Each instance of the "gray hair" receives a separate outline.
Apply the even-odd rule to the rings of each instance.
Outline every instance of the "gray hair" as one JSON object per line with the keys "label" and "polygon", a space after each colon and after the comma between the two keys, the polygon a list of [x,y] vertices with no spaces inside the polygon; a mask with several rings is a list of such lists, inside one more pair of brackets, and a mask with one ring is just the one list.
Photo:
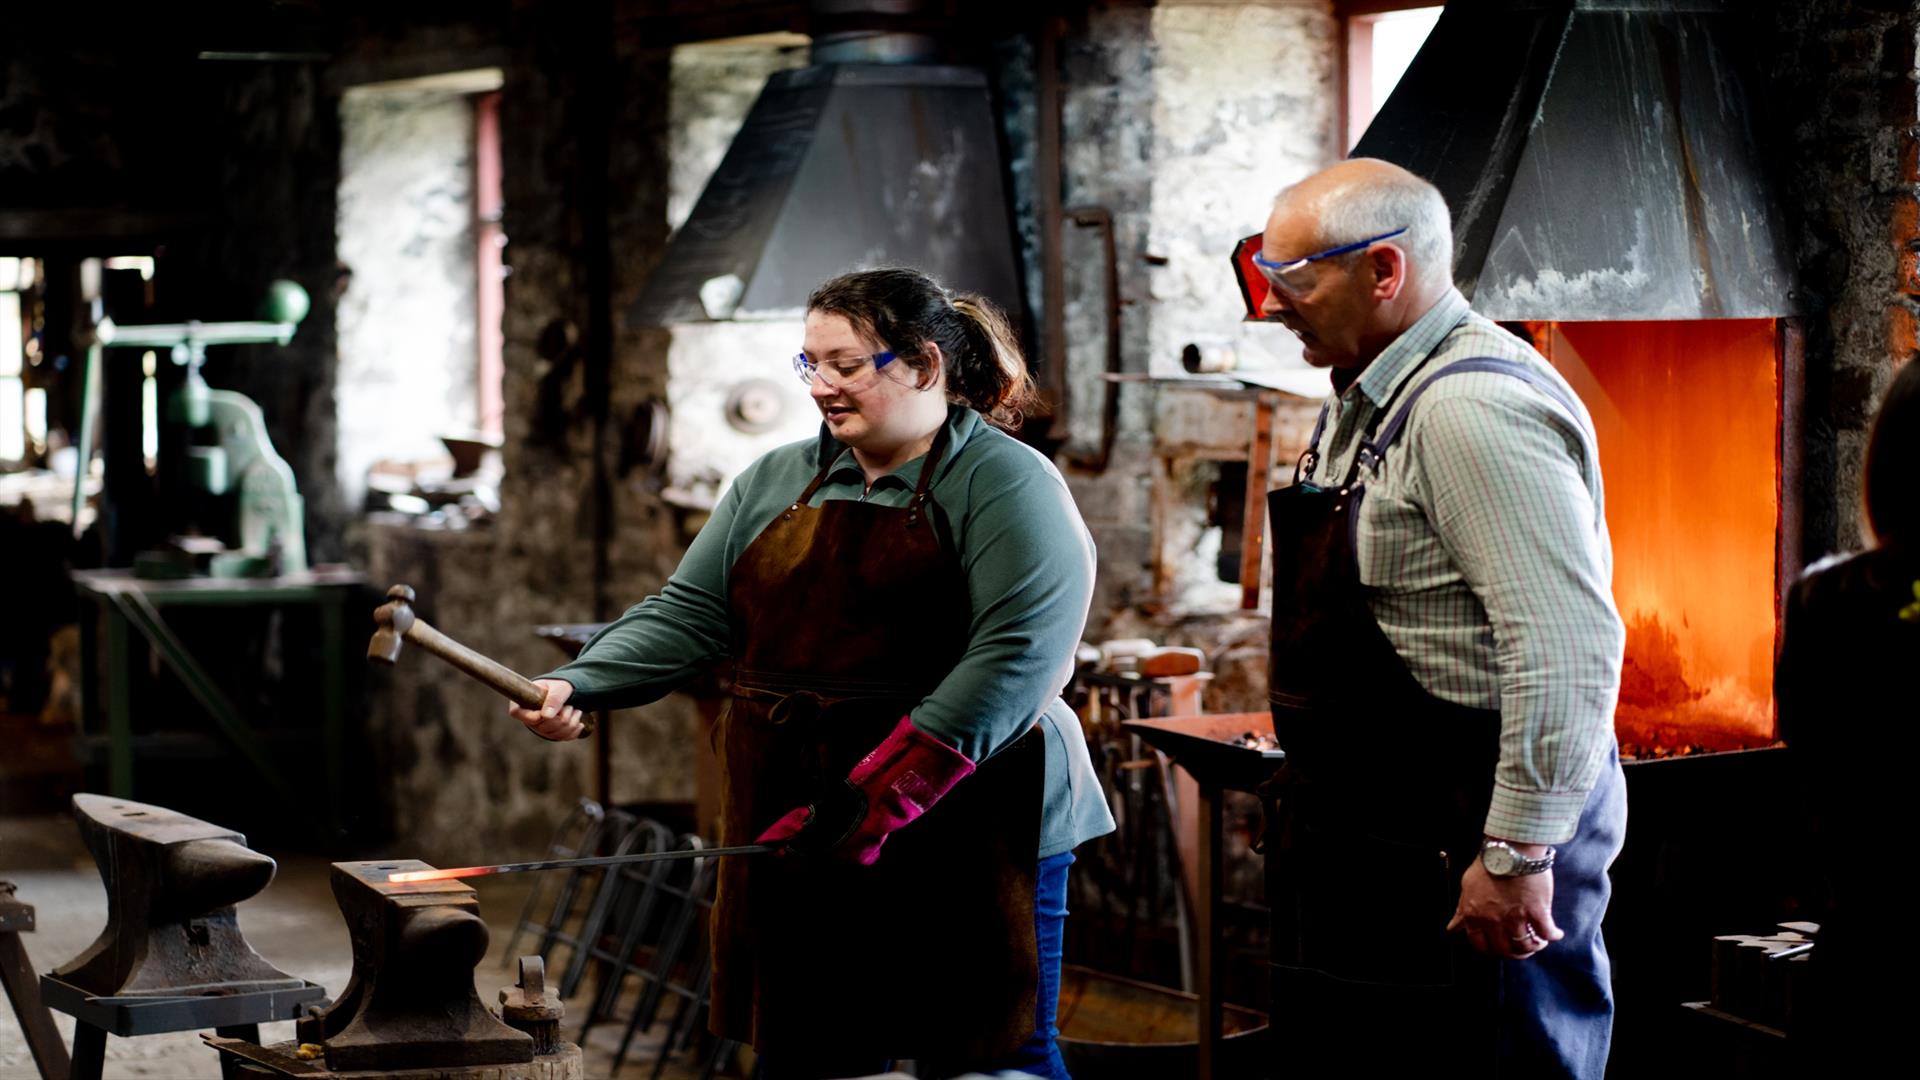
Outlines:
{"label": "gray hair", "polygon": [[[1449,210],[1442,194],[1430,182],[1397,169],[1343,184],[1321,195],[1315,207],[1321,241],[1327,248],[1353,243],[1404,227],[1409,231],[1394,240],[1407,251],[1416,278],[1452,280],[1453,240]],[[1280,194],[1282,201],[1294,189],[1290,188]]]}

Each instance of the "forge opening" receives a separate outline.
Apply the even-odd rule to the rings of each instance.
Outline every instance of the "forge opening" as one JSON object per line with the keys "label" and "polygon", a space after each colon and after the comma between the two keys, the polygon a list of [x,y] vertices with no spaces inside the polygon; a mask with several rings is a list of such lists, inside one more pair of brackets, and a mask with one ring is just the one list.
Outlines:
{"label": "forge opening", "polygon": [[1568,379],[1593,414],[1605,483],[1605,510],[1615,558],[1614,594],[1628,631],[1616,727],[1624,752],[1639,757],[1767,745],[1776,738],[1772,683],[1776,636],[1781,482],[1779,345],[1773,319],[1669,322],[1553,322],[1532,326],[1548,357]]}

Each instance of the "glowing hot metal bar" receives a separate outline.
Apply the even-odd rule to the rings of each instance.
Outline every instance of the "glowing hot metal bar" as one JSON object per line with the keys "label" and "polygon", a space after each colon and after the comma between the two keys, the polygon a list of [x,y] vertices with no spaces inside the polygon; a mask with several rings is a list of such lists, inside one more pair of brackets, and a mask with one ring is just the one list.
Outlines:
{"label": "glowing hot metal bar", "polygon": [[695,848],[615,856],[539,861],[468,867],[396,872],[389,875],[388,881],[394,883],[410,883],[467,878],[507,873],[617,865],[667,860],[764,854],[780,850],[776,845],[754,844],[719,848]]}

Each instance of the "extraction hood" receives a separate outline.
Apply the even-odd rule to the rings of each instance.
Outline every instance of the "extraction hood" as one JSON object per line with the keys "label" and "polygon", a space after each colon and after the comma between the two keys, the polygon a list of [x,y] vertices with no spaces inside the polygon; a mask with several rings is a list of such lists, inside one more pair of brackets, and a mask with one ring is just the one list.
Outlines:
{"label": "extraction hood", "polygon": [[1457,281],[1483,315],[1500,320],[1708,319],[1785,316],[1800,313],[1787,226],[1779,210],[1757,135],[1759,108],[1731,5],[1703,0],[1660,2],[1609,0],[1453,0],[1353,153],[1395,162],[1433,181],[1447,197],[1454,216]]}
{"label": "extraction hood", "polygon": [[886,265],[917,266],[951,288],[982,293],[1014,313],[1022,307],[996,119],[986,76],[980,69],[921,63],[824,63],[817,38],[813,66],[772,75],[683,227],[671,238],[661,264],[627,314],[634,325],[662,325],[713,320],[796,317],[812,288],[838,273]]}

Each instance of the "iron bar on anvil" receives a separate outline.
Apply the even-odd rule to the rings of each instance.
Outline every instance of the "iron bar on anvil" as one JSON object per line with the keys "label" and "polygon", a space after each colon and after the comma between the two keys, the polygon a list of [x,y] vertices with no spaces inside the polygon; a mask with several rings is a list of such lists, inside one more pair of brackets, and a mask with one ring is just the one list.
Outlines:
{"label": "iron bar on anvil", "polygon": [[719,848],[691,848],[624,855],[538,861],[455,868],[412,870],[391,872],[386,879],[389,883],[401,884],[470,878],[496,874],[620,865],[658,861],[767,854],[781,849],[776,845],[754,844]]}

